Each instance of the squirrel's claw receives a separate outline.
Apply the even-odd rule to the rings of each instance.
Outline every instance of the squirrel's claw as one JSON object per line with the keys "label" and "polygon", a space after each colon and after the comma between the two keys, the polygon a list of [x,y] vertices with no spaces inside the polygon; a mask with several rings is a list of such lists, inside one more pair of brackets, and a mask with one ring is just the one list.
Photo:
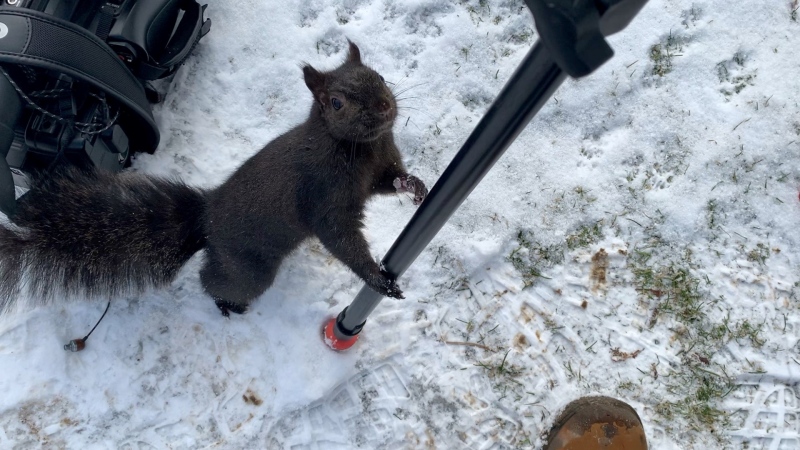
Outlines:
{"label": "squirrel's claw", "polygon": [[373,277],[367,282],[368,286],[377,292],[388,297],[400,299],[404,299],[402,291],[397,285],[395,280],[390,277],[387,272],[381,271],[380,274]]}
{"label": "squirrel's claw", "polygon": [[405,175],[407,176],[397,177],[393,182],[393,186],[396,188],[397,192],[408,192],[414,195],[413,201],[416,206],[422,203],[428,194],[428,190],[424,183],[418,178],[412,175]]}

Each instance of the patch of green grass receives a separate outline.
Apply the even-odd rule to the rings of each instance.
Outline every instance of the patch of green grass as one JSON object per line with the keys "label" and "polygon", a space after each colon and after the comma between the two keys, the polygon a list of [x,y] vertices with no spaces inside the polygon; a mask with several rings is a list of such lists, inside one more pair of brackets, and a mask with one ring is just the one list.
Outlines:
{"label": "patch of green grass", "polygon": [[548,213],[557,214],[562,214],[566,212],[572,212],[577,211],[585,215],[592,204],[597,201],[597,197],[591,194],[591,191],[581,186],[577,186],[570,190],[557,191],[548,207]]}
{"label": "patch of green grass", "polygon": [[574,250],[578,248],[583,248],[598,242],[603,236],[603,220],[598,221],[590,224],[586,224],[579,226],[577,230],[566,236],[566,245],[569,250]]}
{"label": "patch of green grass", "polygon": [[474,365],[483,368],[488,376],[494,383],[493,387],[500,395],[500,400],[510,395],[517,401],[521,400],[525,394],[524,389],[524,385],[516,379],[525,373],[523,367],[511,363],[508,357],[511,350],[507,350],[500,359],[500,353],[494,353],[486,362],[478,362]]}
{"label": "patch of green grass", "polygon": [[720,408],[720,403],[734,387],[734,380],[727,375],[725,366],[714,361],[715,355],[733,340],[740,345],[764,346],[765,341],[761,334],[764,327],[745,319],[732,323],[729,316],[720,321],[713,320],[709,312],[714,310],[721,299],[711,297],[708,291],[709,280],[697,277],[691,251],[676,252],[663,244],[649,249],[635,249],[629,253],[628,265],[634,277],[633,283],[640,296],[653,310],[648,326],[652,328],[661,320],[674,334],[671,340],[679,346],[680,364],[672,364],[662,377],[672,398],[661,401],[654,407],[658,417],[668,424],[681,417],[696,431],[712,432],[721,436],[720,431],[729,424],[729,414]]}
{"label": "patch of green grass", "polygon": [[578,186],[573,189],[573,191],[584,203],[589,204],[594,202],[598,199],[591,195],[589,190],[581,186]]}
{"label": "patch of green grass", "polygon": [[525,288],[532,286],[540,278],[548,278],[542,274],[543,270],[563,261],[564,257],[563,253],[563,249],[558,246],[545,246],[536,241],[531,232],[526,230],[520,230],[517,235],[517,246],[511,253],[508,258],[514,267],[520,272]]}
{"label": "patch of green grass", "polygon": [[551,317],[547,317],[543,319],[544,326],[546,330],[551,331],[563,328],[563,326],[559,326],[557,322]]}
{"label": "patch of green grass", "polygon": [[533,40],[534,32],[532,28],[524,27],[520,32],[512,33],[509,37],[508,42],[515,44],[524,44],[529,43]]}
{"label": "patch of green grass", "polygon": [[470,18],[475,25],[478,26],[483,22],[483,17],[487,17],[491,12],[491,7],[488,0],[479,0],[475,2],[471,0],[462,0],[458,2],[463,6],[469,14]]}
{"label": "patch of green grass", "polygon": [[662,77],[671,72],[673,68],[673,59],[677,56],[681,56],[680,51],[683,49],[684,39],[671,33],[659,43],[653,45],[650,49],[649,53],[649,57],[653,65],[650,73]]}
{"label": "patch of green grass", "polygon": [[582,374],[579,366],[576,371],[572,366],[572,362],[568,360],[564,365],[565,371],[567,375],[568,379],[576,379],[580,382],[582,379]]}
{"label": "patch of green grass", "polygon": [[672,70],[672,57],[665,50],[662,44],[654,44],[651,48],[649,57],[654,64],[652,71],[655,75],[662,77],[667,74]]}
{"label": "patch of green grass", "polygon": [[673,316],[686,325],[690,325],[702,319],[704,315],[703,309],[707,304],[699,289],[701,281],[692,275],[690,266],[673,262],[661,265],[650,264],[652,253],[643,250],[635,249],[628,261],[634,276],[634,284],[639,294],[657,302],[656,310],[648,326],[653,328],[659,314],[667,313]]}
{"label": "patch of green grass", "polygon": [[732,341],[735,341],[741,345],[747,344],[742,340],[748,340],[754,347],[759,348],[763,346],[765,341],[761,335],[764,324],[753,325],[750,321],[746,319],[740,320],[733,324],[730,323],[730,318],[726,317],[722,322],[708,325],[706,329],[697,329],[697,336],[709,345],[702,346],[697,349],[706,353]]}
{"label": "patch of green grass", "polygon": [[469,55],[472,45],[469,45],[471,46],[461,48],[461,53],[465,60],[467,60],[469,56]]}
{"label": "patch of green grass", "polygon": [[664,419],[671,422],[680,417],[688,419],[689,426],[697,431],[711,431],[718,435],[720,431],[730,423],[729,413],[717,407],[717,402],[731,392],[734,387],[733,381],[729,377],[721,375],[696,367],[690,367],[683,377],[676,377],[681,381],[688,383],[689,389],[679,383],[669,386],[669,390],[684,396],[678,401],[662,401],[656,405],[655,412]]}
{"label": "patch of green grass", "polygon": [[719,226],[719,219],[720,213],[718,209],[718,205],[716,199],[711,199],[707,201],[706,210],[706,221],[709,229],[714,230]]}
{"label": "patch of green grass", "polygon": [[752,262],[756,262],[760,264],[765,264],[770,255],[770,250],[767,245],[762,243],[758,243],[755,248],[747,252],[747,260]]}
{"label": "patch of green grass", "polygon": [[747,320],[743,320],[735,324],[734,328],[730,333],[731,337],[738,342],[743,339],[746,339],[750,341],[754,347],[759,348],[764,345],[765,341],[760,335],[763,330],[763,324],[754,325]]}
{"label": "patch of green grass", "polygon": [[488,363],[479,362],[475,365],[486,369],[490,376],[491,377],[516,377],[522,373],[522,368],[519,367],[512,364],[508,361],[508,356],[511,350],[507,350],[503,356],[502,360],[499,363],[495,362],[486,362]]}
{"label": "patch of green grass", "polygon": [[475,330],[475,326],[473,322],[471,320],[469,321],[465,321],[460,319],[456,319],[456,320],[465,324],[466,326],[466,333],[467,335],[471,333]]}

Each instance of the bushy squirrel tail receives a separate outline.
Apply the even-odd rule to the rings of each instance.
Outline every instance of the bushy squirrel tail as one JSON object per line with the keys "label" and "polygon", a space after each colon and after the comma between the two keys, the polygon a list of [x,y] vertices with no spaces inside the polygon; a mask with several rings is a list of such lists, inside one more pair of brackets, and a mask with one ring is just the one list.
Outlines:
{"label": "bushy squirrel tail", "polygon": [[205,245],[204,221],[207,201],[203,192],[177,181],[151,177],[134,172],[112,173],[66,168],[38,182],[19,202],[11,223],[0,225],[0,314],[14,306],[21,292],[26,291],[35,303],[48,303],[56,298],[83,297],[110,297],[138,292],[150,287],[168,284],[188,259]]}

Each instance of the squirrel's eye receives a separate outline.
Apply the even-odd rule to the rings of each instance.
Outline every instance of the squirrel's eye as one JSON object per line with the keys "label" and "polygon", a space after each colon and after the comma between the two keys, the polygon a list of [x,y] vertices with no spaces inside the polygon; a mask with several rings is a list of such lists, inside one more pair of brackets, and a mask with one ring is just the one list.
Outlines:
{"label": "squirrel's eye", "polygon": [[336,99],[335,97],[331,99],[331,103],[334,109],[337,110],[341,109],[343,105],[343,102],[337,98]]}
{"label": "squirrel's eye", "polygon": [[382,82],[386,83],[386,82],[383,76],[380,76],[380,77],[382,81]]}

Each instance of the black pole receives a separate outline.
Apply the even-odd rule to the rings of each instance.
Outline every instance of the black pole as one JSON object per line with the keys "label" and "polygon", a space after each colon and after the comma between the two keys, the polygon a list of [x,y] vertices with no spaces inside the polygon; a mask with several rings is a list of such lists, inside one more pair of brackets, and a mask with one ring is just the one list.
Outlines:
{"label": "black pole", "polygon": [[[540,38],[517,69],[425,199],[382,261],[383,268],[393,277],[398,277],[404,273],[530,121],[568,76],[579,77],[589,74],[613,56],[613,52],[604,37],[624,29],[648,0],[525,0],[534,15]],[[355,341],[370,314],[382,299],[380,294],[364,286],[351,304],[343,310],[335,320],[328,321],[323,332],[331,347],[338,350],[349,348]]]}
{"label": "black pole", "polygon": [[[541,43],[537,43],[530,51],[434,186],[384,258],[382,264],[386,271],[393,276],[398,277],[403,274],[502,155],[520,133],[566,78],[566,74],[562,71]],[[340,340],[358,334],[368,316],[382,299],[380,294],[364,286],[349,307],[338,316],[336,331]]]}

